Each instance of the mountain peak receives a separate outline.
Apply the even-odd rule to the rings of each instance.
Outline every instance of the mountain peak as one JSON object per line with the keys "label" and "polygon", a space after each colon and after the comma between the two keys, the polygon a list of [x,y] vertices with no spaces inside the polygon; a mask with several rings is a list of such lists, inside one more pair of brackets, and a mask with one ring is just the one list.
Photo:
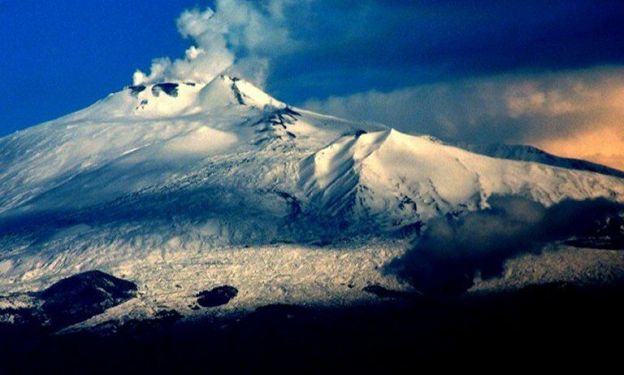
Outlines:
{"label": "mountain peak", "polygon": [[129,86],[118,92],[113,93],[89,107],[63,118],[66,121],[96,120],[103,121],[126,118],[134,121],[138,117],[144,119],[151,119],[172,118],[203,113],[209,113],[226,108],[233,108],[241,106],[257,108],[262,110],[266,106],[281,108],[286,106],[249,82],[238,78],[225,75],[221,75],[206,84],[189,81],[170,81]]}
{"label": "mountain peak", "polygon": [[286,105],[267,94],[260,89],[249,82],[239,78],[226,75],[219,75],[212,81],[202,87],[198,94],[198,99],[201,106],[205,108],[212,108],[216,106],[229,106],[242,105],[254,107],[262,109],[266,106],[277,107],[285,107]]}

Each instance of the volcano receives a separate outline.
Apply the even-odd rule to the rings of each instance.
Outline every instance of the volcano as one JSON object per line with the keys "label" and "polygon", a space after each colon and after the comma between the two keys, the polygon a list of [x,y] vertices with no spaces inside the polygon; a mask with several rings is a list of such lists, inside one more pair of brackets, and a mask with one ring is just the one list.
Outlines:
{"label": "volcano", "polygon": [[[187,81],[165,82],[127,87],[80,111],[0,139],[0,280],[1,308],[18,308],[38,304],[31,294],[78,273],[97,270],[137,283],[139,296],[78,324],[87,327],[123,317],[148,317],[170,309],[190,319],[207,312],[196,304],[198,293],[225,285],[238,290],[219,311],[240,311],[272,303],[314,303],[347,304],[377,297],[362,290],[371,285],[406,291],[412,287],[383,269],[426,231],[431,220],[442,217],[457,218],[489,208],[493,196],[514,196],[549,207],[567,200],[601,199],[616,203],[624,201],[624,182],[622,172],[580,161],[559,158],[531,148],[501,147],[486,150],[471,146],[459,147],[425,135],[405,134],[380,124],[353,122],[296,108],[273,98],[247,81],[222,74],[206,84]],[[570,251],[570,262],[539,273],[530,259],[517,262],[494,286],[559,281],[608,263],[598,274],[606,279],[621,271],[622,257],[606,252],[597,257],[586,253]]]}

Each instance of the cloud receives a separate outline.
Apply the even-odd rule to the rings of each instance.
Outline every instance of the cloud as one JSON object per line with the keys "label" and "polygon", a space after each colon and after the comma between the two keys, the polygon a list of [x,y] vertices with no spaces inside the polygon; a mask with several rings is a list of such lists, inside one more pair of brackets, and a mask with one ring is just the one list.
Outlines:
{"label": "cloud", "polygon": [[430,134],[443,139],[477,143],[528,143],[562,156],[586,159],[624,170],[624,127],[620,121],[624,114],[624,67],[569,68],[621,60],[619,45],[624,46],[624,27],[618,17],[624,14],[624,7],[615,3],[600,7],[588,0],[553,0],[536,11],[535,6],[506,0],[490,4],[469,4],[452,0],[436,2],[400,2],[388,0],[371,0],[350,4],[325,0],[215,0],[213,8],[185,10],[177,20],[178,32],[192,44],[180,59],[161,58],[153,60],[150,74],[138,71],[133,76],[135,84],[169,80],[210,81],[221,72],[241,76],[268,90],[282,100],[318,111],[352,119],[383,122],[405,132]]}
{"label": "cloud", "polygon": [[134,85],[145,84],[165,80],[191,80],[201,82],[207,82],[234,64],[234,55],[228,48],[226,39],[227,25],[211,8],[201,12],[198,8],[184,11],[177,20],[178,30],[183,37],[192,39],[197,45],[193,45],[187,49],[184,59],[178,59],[172,62],[167,58],[156,59],[152,62],[150,75],[148,75],[140,71],[135,72],[133,79]]}
{"label": "cloud", "polygon": [[406,132],[430,134],[446,140],[480,143],[523,143],[535,145],[553,153],[563,156],[581,158],[603,163],[624,170],[624,67],[599,67],[588,69],[529,74],[508,74],[466,79],[457,81],[416,86],[387,92],[371,91],[321,100],[309,100],[301,105],[305,108],[352,119],[379,121]]}
{"label": "cloud", "polygon": [[269,86],[284,100],[289,101],[302,95],[324,98],[330,95],[344,95],[374,89],[385,91],[421,84],[515,71],[524,69],[547,70],[571,69],[624,62],[624,23],[619,21],[624,15],[624,3],[612,1],[598,2],[587,0],[551,0],[537,6],[533,3],[503,0],[497,2],[444,0],[440,1],[414,1],[370,0],[359,2],[332,2],[328,0],[316,0],[307,9],[290,16],[294,23],[287,24],[292,36],[305,44],[305,49],[299,53],[272,61],[272,74]]}
{"label": "cloud", "polygon": [[[591,0],[552,0],[536,9],[534,5],[508,0],[496,2],[423,1],[399,2],[392,0],[370,0],[359,2],[338,2],[326,0],[216,0],[212,9],[194,9],[185,11],[178,19],[179,32],[192,40],[196,48],[206,50],[206,56],[222,57],[221,61],[233,63],[243,58],[258,57],[270,65],[271,81],[269,86],[290,100],[289,96],[324,96],[350,90],[343,85],[376,87],[386,90],[421,82],[438,80],[443,77],[455,79],[467,76],[529,67],[556,68],[620,61],[624,54],[617,46],[624,46],[624,27],[619,20],[624,14],[624,7],[615,2],[598,6]],[[330,83],[323,85],[318,83],[318,76],[325,76]],[[186,66],[187,59],[181,58],[179,63]]]}
{"label": "cloud", "polygon": [[[369,0],[361,2],[338,2],[326,0],[215,0],[213,9],[194,9],[185,11],[178,19],[179,32],[192,40],[196,48],[206,50],[205,58],[189,65],[198,67],[216,57],[221,67],[242,58],[259,57],[271,64],[272,87],[281,92],[292,93],[301,88],[290,88],[290,83],[297,80],[314,87],[315,77],[323,73],[336,82],[354,82],[348,74],[356,72],[375,72],[385,76],[385,81],[367,82],[370,87],[398,86],[447,77],[457,77],[528,67],[555,68],[621,61],[624,54],[618,46],[624,46],[624,26],[619,21],[624,14],[624,7],[616,2],[598,5],[591,0],[552,0],[536,9],[535,5],[508,0],[496,2],[423,1],[399,2],[392,0]],[[339,84],[324,87],[314,93],[324,95],[340,91]],[[182,65],[180,73],[187,73],[189,60],[182,57],[177,65]]]}
{"label": "cloud", "polygon": [[288,29],[285,25],[286,19],[284,13],[286,8],[297,3],[293,0],[272,0],[258,3],[241,0],[216,0],[215,10],[208,8],[204,10],[197,8],[184,11],[177,20],[178,31],[185,38],[190,38],[193,44],[185,51],[185,57],[172,61],[168,58],[158,58],[153,61],[149,75],[139,70],[132,76],[135,85],[165,80],[189,80],[205,83],[210,81],[219,74],[225,72],[241,75],[262,87],[268,73],[269,59],[297,48],[298,43],[290,38]]}
{"label": "cloud", "polygon": [[507,196],[495,196],[489,200],[490,207],[486,210],[467,213],[460,217],[439,217],[429,221],[425,232],[405,255],[393,261],[386,270],[409,282],[417,289],[426,293],[460,293],[473,286],[473,279],[479,274],[485,279],[500,276],[506,260],[523,254],[540,252],[544,245],[550,242],[566,240],[574,236],[591,236],[601,223],[608,222],[607,218],[619,217],[624,211],[624,206],[604,199],[580,201],[564,201],[548,208],[524,198]]}

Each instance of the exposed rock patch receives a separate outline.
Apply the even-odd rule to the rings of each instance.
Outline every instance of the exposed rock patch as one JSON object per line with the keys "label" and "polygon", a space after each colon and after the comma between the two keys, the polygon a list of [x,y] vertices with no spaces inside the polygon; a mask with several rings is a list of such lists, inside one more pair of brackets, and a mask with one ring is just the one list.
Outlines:
{"label": "exposed rock patch", "polygon": [[43,302],[41,307],[45,316],[50,319],[53,327],[64,327],[87,319],[103,312],[107,309],[135,297],[137,288],[136,284],[126,280],[120,279],[100,271],[87,271],[59,281],[37,295]]}
{"label": "exposed rock patch", "polygon": [[204,291],[200,292],[197,296],[198,297],[197,302],[200,306],[205,307],[214,307],[226,304],[238,294],[238,290],[234,287],[227,285],[217,287],[209,291]]}
{"label": "exposed rock patch", "polygon": [[152,94],[157,97],[160,95],[160,92],[164,92],[168,95],[172,97],[177,97],[178,95],[178,86],[180,86],[176,83],[161,83],[154,85],[152,88]]}

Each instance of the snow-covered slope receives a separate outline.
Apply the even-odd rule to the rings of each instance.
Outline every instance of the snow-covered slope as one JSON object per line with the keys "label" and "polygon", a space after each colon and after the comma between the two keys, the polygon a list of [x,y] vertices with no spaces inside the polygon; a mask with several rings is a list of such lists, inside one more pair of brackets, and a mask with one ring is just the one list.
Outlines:
{"label": "snow-covered slope", "polygon": [[542,164],[512,161],[482,156],[445,144],[431,137],[406,135],[394,130],[388,130],[357,136],[345,136],[311,156],[302,165],[302,181],[305,193],[319,212],[328,212],[342,218],[347,217],[354,222],[373,221],[387,232],[420,221],[426,221],[437,215],[485,208],[490,195],[519,195],[549,206],[564,199],[582,199],[603,197],[621,200],[624,192],[621,179],[579,171],[553,167]]}
{"label": "snow-covered slope", "polygon": [[188,82],[174,82],[128,87],[81,111],[0,139],[0,292],[31,289],[83,270],[95,269],[124,270],[125,265],[161,260],[236,246],[293,243],[305,246],[330,242],[366,243],[371,237],[391,241],[418,233],[428,220],[439,215],[484,209],[493,194],[515,194],[549,205],[567,198],[578,199],[601,197],[624,202],[624,179],[613,176],[531,162],[507,160],[476,154],[426,136],[410,136],[379,125],[355,123],[294,108],[274,99],[247,82],[222,75],[205,85]]}

